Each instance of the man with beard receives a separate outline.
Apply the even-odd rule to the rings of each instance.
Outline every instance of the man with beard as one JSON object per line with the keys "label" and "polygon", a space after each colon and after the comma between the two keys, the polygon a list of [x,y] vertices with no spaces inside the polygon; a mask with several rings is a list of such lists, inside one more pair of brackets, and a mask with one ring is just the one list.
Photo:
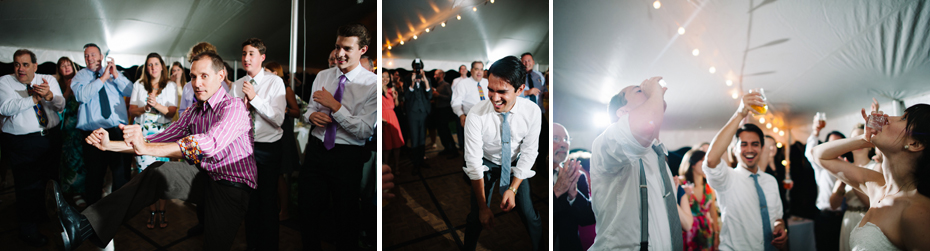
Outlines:
{"label": "man with beard", "polygon": [[[738,108],[729,121],[715,137],[709,149],[702,167],[709,185],[718,192],[718,200],[722,215],[721,221],[720,250],[766,250],[785,249],[788,237],[785,223],[782,219],[783,211],[776,179],[760,169],[762,147],[764,147],[764,135],[761,129],[753,124],[746,124],[740,127],[740,123],[753,111],[752,105],[763,106],[764,102],[757,92],[744,95]],[[738,159],[738,167],[728,168],[721,159],[734,135],[737,143],[736,152]]]}
{"label": "man with beard", "polygon": [[553,142],[553,193],[554,201],[553,224],[554,248],[561,251],[582,250],[582,244],[578,234],[578,226],[590,225],[595,223],[590,201],[587,197],[588,193],[588,187],[587,178],[581,170],[582,166],[578,160],[567,161],[570,142],[569,134],[561,124],[553,123]]}

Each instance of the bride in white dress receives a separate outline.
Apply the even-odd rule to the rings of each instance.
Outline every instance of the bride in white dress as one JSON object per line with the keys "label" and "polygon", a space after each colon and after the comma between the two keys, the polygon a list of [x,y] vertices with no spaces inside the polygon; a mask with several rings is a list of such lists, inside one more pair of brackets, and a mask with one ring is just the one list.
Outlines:
{"label": "bride in white dress", "polygon": [[[853,249],[849,242],[851,232],[858,226],[868,209],[869,201],[868,196],[856,190],[839,180],[837,180],[833,193],[830,198],[830,205],[835,210],[840,210],[844,201],[847,206],[843,218],[840,236],[839,251],[849,251]],[[879,162],[881,154],[879,152],[875,160],[871,160],[869,156],[871,148],[864,148],[851,151],[852,155],[853,164],[860,167],[881,172]],[[864,134],[864,124],[856,124],[849,137],[855,138]]]}
{"label": "bride in white dress", "polygon": [[[930,105],[918,104],[907,108],[903,116],[878,115],[878,105],[873,102],[872,114],[880,116],[888,120],[877,129],[868,127],[862,136],[828,142],[813,148],[814,160],[848,185],[868,196],[870,208],[856,228],[850,234],[850,245],[853,250],[930,250],[930,238],[925,237],[930,231],[930,200],[927,196],[930,192]],[[876,147],[885,155],[880,172],[856,166],[836,158],[849,151],[868,147]],[[868,121],[865,109],[862,109],[862,117]]]}

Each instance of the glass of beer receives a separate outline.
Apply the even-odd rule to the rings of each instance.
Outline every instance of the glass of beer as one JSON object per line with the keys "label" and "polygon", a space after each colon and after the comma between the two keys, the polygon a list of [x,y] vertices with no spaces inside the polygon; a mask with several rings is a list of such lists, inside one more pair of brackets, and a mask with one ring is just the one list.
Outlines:
{"label": "glass of beer", "polygon": [[825,113],[821,112],[817,112],[815,116],[815,121],[816,119],[820,129],[825,127],[826,120],[825,117]]}
{"label": "glass of beer", "polygon": [[788,179],[783,180],[783,184],[785,189],[787,190],[791,190],[793,187],[793,179],[792,181],[790,177],[786,178]]}
{"label": "glass of beer", "polygon": [[763,106],[751,105],[751,109],[752,108],[761,115],[766,113],[768,108],[766,94],[765,96],[764,89],[759,87],[758,91],[756,91],[752,89],[748,93],[752,93],[756,92],[760,94],[764,104]]}

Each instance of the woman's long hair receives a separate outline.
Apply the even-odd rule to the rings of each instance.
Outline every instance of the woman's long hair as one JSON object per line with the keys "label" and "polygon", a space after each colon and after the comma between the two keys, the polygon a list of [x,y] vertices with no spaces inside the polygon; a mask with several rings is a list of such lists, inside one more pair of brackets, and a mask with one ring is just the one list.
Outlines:
{"label": "woman's long hair", "polygon": [[187,82],[187,77],[185,73],[184,72],[184,68],[181,64],[180,62],[175,61],[172,66],[172,69],[174,66],[178,66],[181,70],[182,72],[181,71],[180,78],[181,76],[180,82],[176,83],[177,84],[182,86],[186,84]]}
{"label": "woman's long hair", "polygon": [[915,167],[914,174],[918,192],[925,196],[930,197],[930,105],[926,104],[917,104],[910,107],[905,110],[903,118],[907,121],[906,133],[925,147],[918,158],[917,163]]}
{"label": "woman's long hair", "polygon": [[169,82],[168,70],[161,56],[157,53],[154,52],[147,55],[145,62],[143,66],[143,74],[141,80],[146,91],[146,93],[151,93],[153,88],[152,80],[154,77],[149,75],[148,68],[148,63],[149,59],[153,58],[157,58],[161,65],[162,70],[157,84],[159,87],[157,95],[161,93],[167,85],[168,80]]}

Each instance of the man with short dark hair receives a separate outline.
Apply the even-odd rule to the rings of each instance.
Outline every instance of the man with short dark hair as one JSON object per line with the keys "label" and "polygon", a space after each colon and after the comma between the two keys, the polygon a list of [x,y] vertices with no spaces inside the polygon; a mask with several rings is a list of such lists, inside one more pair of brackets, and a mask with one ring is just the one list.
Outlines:
{"label": "man with short dark hair", "polygon": [[[107,130],[111,140],[123,140],[122,130],[116,127],[120,124],[128,124],[127,104],[124,98],[131,96],[133,86],[132,82],[118,71],[115,62],[110,61],[105,69],[101,63],[105,56],[96,44],[91,43],[84,46],[84,56],[87,67],[77,72],[72,81],[71,85],[76,101],[80,103],[76,128],[81,131],[85,137],[90,135],[92,131],[102,128]],[[85,184],[85,200],[89,206],[101,199],[105,173],[108,166],[111,172],[112,184],[112,190],[116,190],[123,186],[129,179],[129,171],[132,155],[113,152],[105,152],[86,144],[83,148],[83,155],[86,169]]]}
{"label": "man with short dark hair", "polygon": [[[740,126],[741,122],[754,110],[750,106],[763,106],[764,102],[758,92],[744,95],[738,108],[726,125],[718,132],[711,144],[702,166],[708,183],[717,193],[722,216],[721,221],[720,250],[785,250],[788,237],[785,223],[782,218],[783,214],[777,181],[773,176],[764,172],[760,167],[762,162],[762,148],[764,144],[764,134],[758,126],[748,123]],[[736,139],[736,153],[739,165],[735,168],[729,168],[721,158],[733,139]]]}
{"label": "man with short dark hair", "polygon": [[591,187],[592,209],[595,215],[597,235],[590,250],[683,250],[682,228],[679,216],[679,208],[676,200],[677,186],[667,163],[667,150],[659,140],[660,129],[664,121],[665,105],[664,96],[666,89],[657,84],[661,77],[653,77],[636,86],[627,86],[611,99],[608,108],[612,123],[593,141],[590,173],[592,178]]}
{"label": "man with short dark hair", "polygon": [[[539,107],[526,99],[517,97],[524,90],[526,73],[520,60],[513,56],[508,56],[492,64],[488,71],[487,99],[478,102],[469,111],[465,123],[466,142],[464,171],[472,183],[471,210],[467,218],[464,250],[472,250],[476,248],[482,227],[490,230],[494,225],[490,202],[493,195],[498,194],[502,196],[500,207],[503,211],[508,212],[515,208],[523,221],[532,241],[533,250],[539,250],[542,229],[540,217],[532,204],[528,179],[536,175],[532,168],[538,153],[537,149],[541,122]],[[464,85],[470,87],[476,86],[463,81]],[[480,77],[481,73],[472,73]]]}
{"label": "man with short dark hair", "polygon": [[89,240],[97,246],[102,247],[111,240],[126,220],[159,199],[177,199],[194,202],[205,209],[204,250],[229,250],[246,212],[251,191],[256,188],[256,167],[253,155],[248,113],[242,100],[228,96],[219,83],[226,78],[222,59],[212,51],[201,53],[193,58],[190,73],[197,103],[161,133],[144,137],[139,125],[118,125],[126,141],[111,141],[107,130],[101,128],[93,131],[86,139],[88,144],[102,151],[118,152],[183,159],[187,162],[156,162],[137,175],[125,186],[80,212],[68,205],[55,183],[53,193],[59,213],[59,221],[64,230],[63,241],[65,250],[76,250],[84,240]]}
{"label": "man with short dark hair", "polygon": [[444,150],[439,154],[448,154],[451,158],[458,157],[458,152],[451,131],[449,127],[449,123],[452,119],[454,113],[451,108],[451,98],[452,92],[451,85],[444,80],[445,72],[439,69],[435,69],[433,76],[436,82],[435,89],[433,93],[433,97],[435,108],[432,112],[430,121],[436,129],[438,135],[443,144]]}
{"label": "man with short dark hair", "polygon": [[[336,67],[324,70],[319,73],[313,83],[313,99],[308,104],[307,111],[303,116],[316,126],[313,130],[306,148],[308,161],[304,166],[300,176],[299,204],[302,217],[302,226],[301,231],[304,249],[316,250],[321,248],[321,241],[324,231],[330,231],[335,237],[337,250],[358,250],[359,188],[364,163],[369,160],[371,152],[364,148],[365,142],[374,132],[374,126],[377,122],[378,96],[380,86],[376,75],[360,66],[359,58],[368,50],[370,36],[367,28],[360,24],[348,24],[338,28],[335,41]],[[325,211],[333,211],[340,222],[334,226],[324,225]]]}
{"label": "man with short dark hair", "polygon": [[58,128],[59,120],[58,113],[63,110],[65,102],[56,79],[52,75],[36,74],[37,60],[34,53],[25,49],[15,51],[13,58],[14,73],[0,77],[0,132],[0,146],[3,160],[8,163],[13,174],[16,201],[15,205],[20,239],[30,246],[39,247],[47,244],[47,238],[38,232],[37,223],[47,220],[43,193],[47,179],[58,179],[58,170],[61,145],[61,134]]}
{"label": "man with short dark hair", "polygon": [[250,38],[242,43],[241,54],[242,65],[247,74],[230,86],[229,96],[243,99],[250,115],[254,144],[254,156],[258,172],[258,187],[251,196],[249,208],[246,219],[246,229],[248,248],[266,248],[272,250],[278,249],[279,230],[278,215],[280,211],[278,207],[278,194],[277,190],[283,149],[281,141],[284,132],[281,127],[284,120],[286,104],[285,93],[285,84],[281,78],[264,70],[262,66],[266,56],[266,48],[263,42],[257,38]]}
{"label": "man with short dark hair", "polygon": [[[814,118],[812,125],[812,132],[806,142],[806,148],[804,154],[809,161],[814,173],[814,177],[817,188],[817,194],[815,205],[818,209],[819,213],[814,219],[816,246],[818,250],[838,250],[843,218],[845,211],[843,207],[835,209],[831,207],[830,201],[837,178],[832,174],[821,166],[815,159],[812,153],[812,149],[820,143],[818,138],[822,130],[825,126],[826,122],[821,124],[819,118]],[[831,131],[826,137],[828,142],[846,138],[840,131]]]}
{"label": "man with short dark hair", "polygon": [[[411,161],[413,165],[413,175],[416,176],[420,175],[420,169],[429,167],[424,161],[427,117],[431,110],[430,101],[432,97],[432,90],[426,74],[422,67],[422,62],[417,59],[413,63],[414,69],[406,88],[401,89],[404,99],[408,129],[404,134],[410,139],[405,141],[410,145],[411,151]],[[421,67],[419,69],[415,68],[418,63]]]}
{"label": "man with short dark hair", "polygon": [[525,65],[527,73],[526,85],[528,89],[519,96],[527,98],[542,107],[542,95],[546,87],[545,79],[542,74],[534,69],[535,63],[532,53],[527,52],[521,55],[521,62]]}

